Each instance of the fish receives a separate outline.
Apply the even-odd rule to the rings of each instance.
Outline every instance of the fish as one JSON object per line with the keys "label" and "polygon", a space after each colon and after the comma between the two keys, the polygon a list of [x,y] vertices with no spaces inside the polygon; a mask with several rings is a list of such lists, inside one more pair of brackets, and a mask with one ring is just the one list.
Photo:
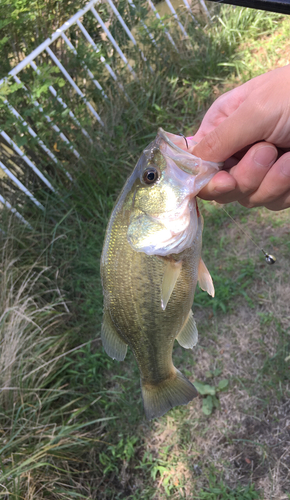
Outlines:
{"label": "fish", "polygon": [[126,182],[117,200],[107,226],[101,259],[101,277],[104,301],[101,334],[103,348],[110,357],[119,361],[125,360],[128,345],[132,350],[140,372],[143,403],[146,417],[150,420],[161,416],[175,406],[187,404],[198,395],[194,385],[173,365],[172,354],[175,338],[184,349],[192,349],[197,343],[198,333],[192,311],[195,289],[198,281],[201,288],[214,297],[214,285],[208,270],[201,257],[203,220],[198,208],[196,196],[223,164],[200,160],[192,154],[195,141],[159,129],[156,137],[143,151],[132,173]]}

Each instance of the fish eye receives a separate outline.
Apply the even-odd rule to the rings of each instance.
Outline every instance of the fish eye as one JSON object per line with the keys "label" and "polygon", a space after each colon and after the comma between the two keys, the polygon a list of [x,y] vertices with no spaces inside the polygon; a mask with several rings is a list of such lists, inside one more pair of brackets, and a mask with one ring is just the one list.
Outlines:
{"label": "fish eye", "polygon": [[147,184],[152,184],[158,179],[159,175],[159,173],[157,169],[153,167],[149,167],[151,168],[147,168],[143,173],[143,181]]}

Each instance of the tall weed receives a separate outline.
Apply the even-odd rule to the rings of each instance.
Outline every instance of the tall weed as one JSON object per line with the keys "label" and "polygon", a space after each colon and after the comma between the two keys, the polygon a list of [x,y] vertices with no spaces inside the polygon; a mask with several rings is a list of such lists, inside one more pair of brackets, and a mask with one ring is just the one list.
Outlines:
{"label": "tall weed", "polygon": [[[64,298],[56,284],[52,282],[49,276],[50,269],[43,264],[43,255],[38,256],[34,262],[27,262],[26,254],[30,250],[16,252],[13,235],[13,228],[8,226],[9,236],[5,240],[1,249],[0,326],[0,378],[2,403],[7,410],[14,401],[14,397],[23,385],[24,381],[29,381],[29,385],[42,387],[43,381],[48,379],[49,375],[54,368],[53,360],[55,353],[59,351],[60,346],[64,347],[64,335],[62,334],[63,340],[59,339],[60,334],[69,315],[69,310]],[[52,361],[47,364],[48,359]]]}

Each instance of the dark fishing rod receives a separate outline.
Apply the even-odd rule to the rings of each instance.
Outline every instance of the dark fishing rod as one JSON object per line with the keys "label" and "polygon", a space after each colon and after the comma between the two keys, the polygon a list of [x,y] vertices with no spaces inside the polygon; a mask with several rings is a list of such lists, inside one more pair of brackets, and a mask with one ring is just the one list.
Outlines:
{"label": "dark fishing rod", "polygon": [[285,14],[290,14],[290,0],[210,0],[210,1],[218,3],[228,4],[245,7],[262,10],[275,12]]}

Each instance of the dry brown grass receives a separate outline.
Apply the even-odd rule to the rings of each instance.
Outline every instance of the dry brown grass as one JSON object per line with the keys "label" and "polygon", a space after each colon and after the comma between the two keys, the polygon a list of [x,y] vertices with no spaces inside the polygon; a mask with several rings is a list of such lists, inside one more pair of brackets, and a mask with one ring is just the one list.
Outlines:
{"label": "dry brown grass", "polygon": [[51,281],[49,267],[43,265],[44,258],[42,253],[32,264],[27,264],[27,252],[19,252],[19,258],[12,257],[17,253],[13,248],[13,230],[11,237],[7,237],[3,244],[1,251],[0,287],[0,343],[1,347],[0,356],[0,384],[1,390],[0,399],[5,408],[15,399],[10,397],[16,394],[24,383],[32,387],[41,387],[42,383],[49,375],[54,367],[53,359],[59,348],[57,341],[58,328],[64,323],[68,313],[68,308],[56,284]]}

